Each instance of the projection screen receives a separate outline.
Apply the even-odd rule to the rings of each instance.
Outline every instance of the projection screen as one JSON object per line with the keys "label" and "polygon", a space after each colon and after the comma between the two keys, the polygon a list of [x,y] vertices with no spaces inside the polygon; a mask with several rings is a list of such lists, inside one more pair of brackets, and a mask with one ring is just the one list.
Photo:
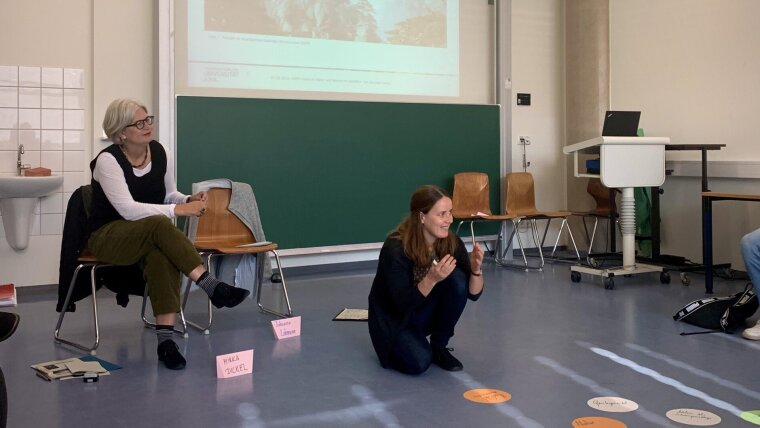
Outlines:
{"label": "projection screen", "polygon": [[493,104],[493,8],[487,0],[188,0],[175,2],[175,93],[182,95],[200,95],[273,98],[462,103]]}

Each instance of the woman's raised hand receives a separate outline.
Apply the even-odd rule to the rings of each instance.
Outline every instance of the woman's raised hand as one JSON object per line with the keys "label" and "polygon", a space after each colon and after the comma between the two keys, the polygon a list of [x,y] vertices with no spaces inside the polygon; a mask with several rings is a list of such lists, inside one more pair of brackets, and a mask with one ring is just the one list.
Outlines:
{"label": "woman's raised hand", "polygon": [[456,259],[450,255],[446,254],[439,262],[433,264],[429,270],[427,275],[436,283],[441,281],[448,277],[452,273],[456,266]]}
{"label": "woman's raised hand", "polygon": [[474,243],[472,251],[470,255],[470,261],[471,271],[477,274],[481,273],[482,269],[482,265],[484,256],[484,252],[478,243]]}

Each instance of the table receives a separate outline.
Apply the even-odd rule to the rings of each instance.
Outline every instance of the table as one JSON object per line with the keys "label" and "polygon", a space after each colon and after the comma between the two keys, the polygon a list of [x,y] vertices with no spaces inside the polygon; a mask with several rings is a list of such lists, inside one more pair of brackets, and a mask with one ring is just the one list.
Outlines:
{"label": "table", "polygon": [[[665,146],[670,143],[670,137],[624,137],[602,136],[564,147],[562,152],[574,155],[574,176],[579,177],[598,177],[606,187],[622,189],[620,216],[623,244],[623,266],[614,268],[596,269],[578,265],[571,266],[571,280],[579,283],[582,272],[603,277],[606,289],[611,289],[615,286],[613,279],[616,274],[629,275],[642,273],[661,272],[660,280],[664,282],[670,281],[662,267],[635,262],[635,219],[633,189],[637,187],[658,187],[663,184],[665,177]],[[580,172],[578,168],[579,160],[577,156],[582,153],[599,154],[600,158],[599,175]]]}
{"label": "table", "polygon": [[735,194],[706,191],[702,193],[702,216],[703,226],[702,230],[703,252],[703,261],[705,276],[705,285],[706,293],[711,294],[713,291],[713,257],[712,234],[712,203],[716,201],[724,201],[728,200],[737,201],[751,201],[755,202],[760,201],[760,195],[739,194]]}
{"label": "table", "polygon": [[[707,166],[707,151],[712,150],[719,150],[726,146],[726,144],[669,144],[664,147],[666,151],[701,151],[701,172],[702,192],[709,192]],[[652,261],[655,263],[666,262],[667,258],[660,258],[660,245],[661,241],[660,236],[660,213],[659,188],[652,188],[652,213],[651,217],[652,221]]]}

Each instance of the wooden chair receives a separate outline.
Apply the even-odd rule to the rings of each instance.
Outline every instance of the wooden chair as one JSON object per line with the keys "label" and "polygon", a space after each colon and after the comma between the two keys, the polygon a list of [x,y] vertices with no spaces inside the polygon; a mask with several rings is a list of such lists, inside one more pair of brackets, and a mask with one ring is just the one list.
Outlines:
{"label": "wooden chair", "polygon": [[[457,235],[464,222],[469,222],[470,226],[472,241],[475,242],[474,227],[474,222],[480,222],[497,221],[501,223],[508,221],[516,222],[517,216],[511,215],[493,215],[490,208],[489,185],[488,175],[480,172],[463,172],[454,175],[454,189],[452,193],[452,215],[455,221],[459,221],[456,231]],[[502,240],[503,226],[500,230],[494,252],[497,263],[503,264],[505,249],[501,249],[505,242],[511,242]],[[518,234],[518,241],[523,258],[527,262],[521,240]]]}
{"label": "wooden chair", "polygon": [[[252,254],[256,255],[256,270],[257,282],[256,299],[257,305],[261,311],[281,317],[292,317],[292,312],[279,255],[277,251],[278,245],[273,242],[266,242],[258,243],[249,228],[233,213],[228,208],[230,202],[231,188],[213,188],[208,191],[207,209],[204,215],[198,218],[195,236],[193,243],[203,257],[208,270],[213,273],[213,259],[230,255]],[[264,306],[261,302],[261,292],[263,281],[265,253],[272,253],[275,258],[280,275],[287,312],[282,313]],[[208,334],[213,318],[213,307],[209,298],[208,305],[208,316],[205,326],[188,320],[188,324],[203,331]],[[183,303],[183,309],[187,303],[192,283],[188,280]]]}
{"label": "wooden chair", "polygon": [[[591,177],[588,181],[587,188],[588,194],[593,198],[596,204],[595,208],[589,211],[573,213],[576,215],[581,216],[584,228],[589,244],[587,255],[588,260],[591,256],[599,219],[610,221],[611,206],[610,189],[603,185],[600,179]],[[587,218],[592,218],[594,221],[591,233],[589,235],[588,227],[586,221]],[[609,235],[607,238],[607,247],[609,244]],[[614,217],[617,218],[617,213]]]}
{"label": "wooden chair", "polygon": [[[515,231],[522,220],[529,220],[534,241],[538,249],[540,260],[539,270],[545,263],[543,251],[543,246],[551,221],[560,218],[562,222],[550,257],[554,257],[562,231],[566,228],[575,251],[577,260],[580,261],[580,255],[567,219],[573,213],[569,211],[540,211],[536,208],[533,176],[526,172],[507,173],[507,187],[506,210],[507,214],[518,216],[521,218],[516,222]],[[539,244],[537,224],[537,220],[546,220],[545,229]]]}

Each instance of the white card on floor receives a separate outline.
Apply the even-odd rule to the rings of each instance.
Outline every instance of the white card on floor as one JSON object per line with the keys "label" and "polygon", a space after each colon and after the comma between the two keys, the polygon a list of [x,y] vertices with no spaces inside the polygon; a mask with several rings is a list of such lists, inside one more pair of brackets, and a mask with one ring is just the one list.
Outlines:
{"label": "white card on floor", "polygon": [[253,349],[233,353],[216,356],[217,374],[217,378],[229,378],[252,373],[253,369]]}
{"label": "white card on floor", "polygon": [[300,336],[301,332],[301,319],[300,315],[295,317],[275,320],[271,321],[273,330],[275,335],[278,340],[281,339]]}

